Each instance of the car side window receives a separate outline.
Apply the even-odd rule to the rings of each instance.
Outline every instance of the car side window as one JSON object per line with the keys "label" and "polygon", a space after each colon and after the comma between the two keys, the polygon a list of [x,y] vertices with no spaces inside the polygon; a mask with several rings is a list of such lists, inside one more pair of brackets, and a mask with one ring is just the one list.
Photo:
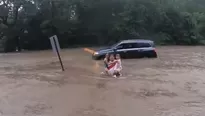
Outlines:
{"label": "car side window", "polygon": [[132,48],[132,45],[128,43],[123,43],[125,44],[121,44],[117,46],[117,49],[127,49]]}
{"label": "car side window", "polygon": [[139,48],[150,47],[152,46],[148,43],[138,43],[137,47]]}
{"label": "car side window", "polygon": [[138,48],[138,44],[136,43],[131,43],[131,47],[129,48]]}
{"label": "car side window", "polygon": [[119,49],[123,49],[123,45],[119,45],[115,48]]}
{"label": "car side window", "polygon": [[126,49],[137,48],[141,48],[150,47],[152,46],[148,43],[123,43],[125,44],[121,44],[117,46],[117,49]]}

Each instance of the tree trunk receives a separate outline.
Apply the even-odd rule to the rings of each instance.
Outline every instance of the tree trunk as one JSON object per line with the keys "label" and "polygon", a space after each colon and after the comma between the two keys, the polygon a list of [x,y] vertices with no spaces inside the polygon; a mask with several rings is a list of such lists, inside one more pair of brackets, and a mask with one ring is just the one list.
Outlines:
{"label": "tree trunk", "polygon": [[18,18],[18,12],[19,6],[17,6],[15,7],[14,16],[14,26],[17,22]]}

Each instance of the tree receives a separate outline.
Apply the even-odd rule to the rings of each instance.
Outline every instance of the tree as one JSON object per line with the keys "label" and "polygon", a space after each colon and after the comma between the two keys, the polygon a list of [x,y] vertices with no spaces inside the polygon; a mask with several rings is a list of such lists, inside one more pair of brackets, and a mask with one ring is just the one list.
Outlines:
{"label": "tree", "polygon": [[[121,40],[121,39],[136,38],[143,38],[152,39],[160,43],[173,44],[185,44],[192,45],[205,43],[205,36],[204,32],[205,28],[205,4],[204,0],[0,0],[0,37],[5,39],[6,41],[4,45],[7,51],[11,51],[15,50],[16,45],[13,44],[16,37],[20,37],[22,45],[25,49],[45,49],[50,48],[48,37],[54,34],[58,34],[61,46],[66,47],[70,46],[88,44],[93,45],[106,44]],[[26,29],[26,33],[24,33]]]}

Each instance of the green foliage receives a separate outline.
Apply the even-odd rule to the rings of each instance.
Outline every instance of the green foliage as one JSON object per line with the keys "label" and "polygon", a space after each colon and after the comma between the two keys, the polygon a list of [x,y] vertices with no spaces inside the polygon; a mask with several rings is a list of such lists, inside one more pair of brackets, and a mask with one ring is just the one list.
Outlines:
{"label": "green foliage", "polygon": [[[15,39],[20,36],[21,40],[21,44],[24,49],[45,49],[50,48],[48,37],[54,34],[58,35],[62,47],[68,47],[78,45],[89,45],[110,44],[123,39],[140,38],[149,39],[153,39],[156,43],[164,45],[174,44],[177,45],[200,45],[205,44],[205,0],[0,0],[0,37],[4,46],[9,46],[5,51],[11,51],[16,48]],[[24,29],[28,31],[28,33],[24,33]]]}

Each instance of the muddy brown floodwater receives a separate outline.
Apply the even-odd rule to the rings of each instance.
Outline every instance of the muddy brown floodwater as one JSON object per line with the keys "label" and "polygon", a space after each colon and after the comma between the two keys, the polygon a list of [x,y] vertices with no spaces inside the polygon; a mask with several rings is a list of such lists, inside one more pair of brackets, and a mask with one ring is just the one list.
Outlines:
{"label": "muddy brown floodwater", "polygon": [[91,60],[90,54],[86,53],[81,49],[70,49],[62,51],[62,57],[66,70],[65,72],[61,72],[59,63],[52,51],[3,54],[0,55],[0,116],[205,116],[205,47],[179,47],[172,46],[168,47],[158,47],[157,50],[159,55],[159,59],[142,59],[122,60],[123,67],[124,69],[122,78],[118,79],[100,77],[100,73],[103,68],[103,63]]}

